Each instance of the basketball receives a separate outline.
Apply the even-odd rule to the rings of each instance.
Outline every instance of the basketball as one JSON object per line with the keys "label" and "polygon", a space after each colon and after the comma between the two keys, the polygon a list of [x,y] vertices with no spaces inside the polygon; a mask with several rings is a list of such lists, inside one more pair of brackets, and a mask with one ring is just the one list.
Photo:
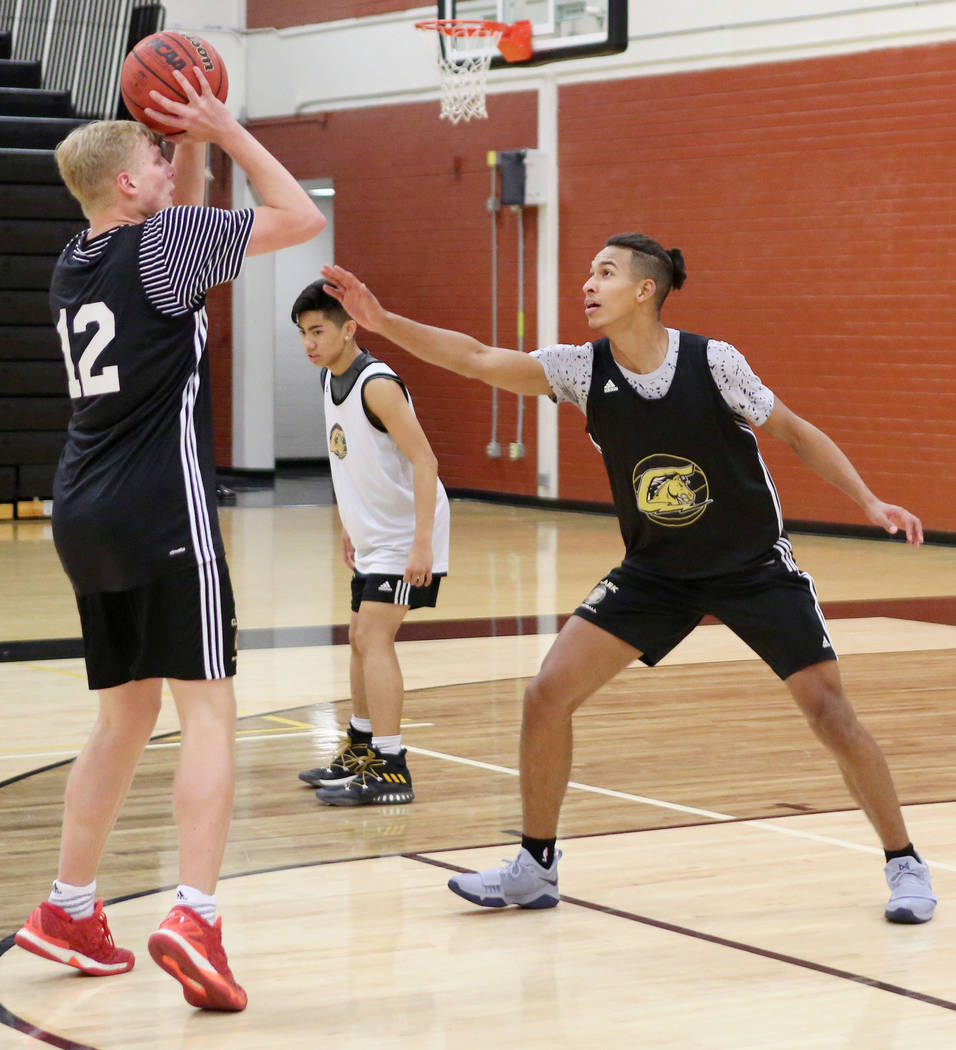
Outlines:
{"label": "basketball", "polygon": [[172,72],[178,69],[198,91],[199,85],[192,66],[197,66],[203,71],[212,91],[219,100],[225,101],[228,90],[228,75],[222,58],[212,45],[196,35],[186,33],[165,31],[150,35],[139,41],[125,59],[121,71],[120,84],[122,99],[133,118],[161,134],[172,136],[178,133],[177,129],[160,121],[150,120],[143,111],[148,107],[157,109],[158,105],[149,95],[149,91],[156,91],[167,98],[185,103],[188,102]]}

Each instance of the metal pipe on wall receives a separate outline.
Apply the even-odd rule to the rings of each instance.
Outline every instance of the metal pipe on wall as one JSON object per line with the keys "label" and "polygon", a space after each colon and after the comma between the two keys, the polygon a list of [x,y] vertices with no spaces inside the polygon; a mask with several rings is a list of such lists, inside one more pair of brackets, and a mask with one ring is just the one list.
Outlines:
{"label": "metal pipe on wall", "polygon": [[[524,309],[524,208],[519,205],[511,207],[517,218],[517,349],[521,353],[524,349],[525,320]],[[517,400],[516,437],[509,447],[509,455],[512,460],[522,459],[525,453],[523,442],[524,396],[519,394]]]}
{"label": "metal pipe on wall", "polygon": [[[497,188],[497,163],[495,154],[489,154],[490,182],[490,193],[487,203],[487,209],[490,215],[491,251],[491,345],[497,346],[498,293],[498,261],[497,216],[500,205],[496,192]],[[486,453],[489,458],[499,458],[501,454],[501,446],[498,440],[498,387],[492,387],[491,437],[486,447]]]}

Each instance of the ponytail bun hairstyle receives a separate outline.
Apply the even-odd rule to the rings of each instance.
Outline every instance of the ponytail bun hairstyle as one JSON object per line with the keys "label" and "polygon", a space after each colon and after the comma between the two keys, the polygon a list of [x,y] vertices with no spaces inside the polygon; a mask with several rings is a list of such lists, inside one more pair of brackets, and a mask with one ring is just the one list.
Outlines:
{"label": "ponytail bun hairstyle", "polygon": [[631,266],[635,276],[642,278],[651,278],[656,284],[655,302],[659,311],[664,301],[672,288],[678,290],[684,285],[687,277],[686,265],[681,250],[676,248],[666,250],[656,241],[645,234],[634,232],[614,235],[606,241],[606,247],[616,246],[629,249],[632,253]]}
{"label": "ponytail bun hairstyle", "polygon": [[674,248],[666,251],[672,262],[673,272],[671,282],[673,290],[680,290],[685,282],[687,275],[685,263],[683,255],[680,249]]}

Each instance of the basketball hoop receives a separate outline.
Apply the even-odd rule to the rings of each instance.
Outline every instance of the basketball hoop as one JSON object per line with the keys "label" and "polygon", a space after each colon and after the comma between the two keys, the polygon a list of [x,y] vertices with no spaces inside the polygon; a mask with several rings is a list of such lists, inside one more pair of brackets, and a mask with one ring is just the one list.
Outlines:
{"label": "basketball hoop", "polygon": [[518,21],[514,25],[485,20],[437,19],[417,22],[416,29],[437,32],[439,39],[438,63],[441,85],[441,118],[450,120],[452,124],[477,118],[486,118],[486,84],[492,58],[497,48],[508,62],[522,61],[532,55],[530,21]]}

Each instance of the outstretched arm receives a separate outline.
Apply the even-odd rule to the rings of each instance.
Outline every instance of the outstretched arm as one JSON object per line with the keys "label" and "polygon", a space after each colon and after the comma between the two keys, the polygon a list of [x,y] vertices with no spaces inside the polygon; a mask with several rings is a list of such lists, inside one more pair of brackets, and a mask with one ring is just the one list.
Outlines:
{"label": "outstretched arm", "polygon": [[903,529],[907,542],[918,546],[924,541],[921,520],[902,507],[886,503],[878,499],[866,485],[848,458],[830,437],[818,428],[793,412],[777,398],[772,412],[762,429],[786,442],[806,464],[823,478],[838,488],[861,507],[870,521],[894,535]]}
{"label": "outstretched arm", "polygon": [[520,394],[547,395],[551,392],[543,367],[535,358],[518,351],[488,346],[466,334],[422,324],[385,310],[367,287],[353,274],[339,266],[325,266],[321,272],[328,283],[325,289],[343,305],[351,317],[363,328],[381,334],[416,357],[461,375]]}

